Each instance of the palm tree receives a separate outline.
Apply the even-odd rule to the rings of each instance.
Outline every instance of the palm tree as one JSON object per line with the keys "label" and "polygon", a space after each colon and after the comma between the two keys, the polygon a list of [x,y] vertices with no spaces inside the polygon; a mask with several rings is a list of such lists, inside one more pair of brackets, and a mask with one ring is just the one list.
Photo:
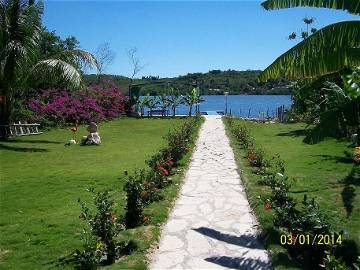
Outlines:
{"label": "palm tree", "polygon": [[27,89],[32,83],[47,80],[53,80],[67,82],[69,86],[76,88],[80,86],[81,82],[81,73],[76,67],[92,66],[97,66],[95,58],[89,53],[79,49],[69,50],[65,50],[57,55],[44,59],[40,52],[40,36],[42,30],[41,21],[41,17],[43,13],[43,1],[36,2],[32,0],[28,2],[23,0],[8,0],[0,2],[0,87],[2,104],[1,109],[1,116],[0,123],[5,124],[9,123],[15,93],[21,90]]}
{"label": "palm tree", "polygon": [[140,96],[138,99],[136,103],[137,105],[140,109],[140,113],[142,118],[144,114],[144,109],[147,105],[149,101],[150,95],[148,94],[145,96],[141,99],[140,100]]}
{"label": "palm tree", "polygon": [[201,99],[200,101],[200,96],[199,96],[196,88],[192,88],[194,89],[189,93],[184,96],[183,97],[182,99],[184,104],[188,106],[189,106],[189,116],[192,116],[192,109],[193,105],[198,103],[202,101]]}
{"label": "palm tree", "polygon": [[176,109],[182,102],[183,101],[180,95],[178,90],[176,90],[173,88],[171,88],[169,98],[170,105],[172,110],[172,116],[175,117],[176,113]]}
{"label": "palm tree", "polygon": [[[331,24],[317,31],[286,52],[275,60],[274,62],[261,73],[259,78],[262,82],[280,77],[285,77],[292,80],[303,79],[310,79],[354,68],[360,66],[360,20],[346,21]],[[360,15],[360,9],[359,0],[268,0],[261,4],[266,10],[270,10],[287,8],[305,6],[310,7],[327,8],[343,10],[355,15]]]}
{"label": "palm tree", "polygon": [[154,96],[154,97],[149,98],[146,104],[150,111],[150,115],[152,118],[152,113],[154,108],[155,108],[159,105],[159,101],[157,97]]}
{"label": "palm tree", "polygon": [[170,105],[170,103],[169,99],[167,95],[163,93],[160,97],[159,103],[160,103],[162,110],[162,116],[165,116],[165,112],[166,112]]}

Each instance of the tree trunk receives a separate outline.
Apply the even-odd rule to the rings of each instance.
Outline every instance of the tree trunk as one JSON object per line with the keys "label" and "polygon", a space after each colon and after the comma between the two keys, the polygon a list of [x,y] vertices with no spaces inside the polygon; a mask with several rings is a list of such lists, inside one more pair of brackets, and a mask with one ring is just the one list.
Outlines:
{"label": "tree trunk", "polygon": [[177,107],[173,106],[173,117],[175,117],[176,113],[176,108]]}
{"label": "tree trunk", "polygon": [[192,105],[190,105],[189,111],[189,115],[191,118],[192,114]]}
{"label": "tree trunk", "polygon": [[[3,125],[8,125],[10,120],[11,108],[11,100],[9,94],[4,93],[4,95],[2,95],[2,99],[0,103],[0,124]],[[0,138],[6,138],[9,136],[9,132],[8,128],[4,127],[0,127]]]}
{"label": "tree trunk", "polygon": [[5,125],[9,124],[11,109],[11,99],[8,91],[5,90],[3,93],[1,104],[0,103],[1,109],[0,108],[1,115],[0,120],[0,124]]}
{"label": "tree trunk", "polygon": [[12,86],[14,82],[15,74],[15,62],[16,56],[14,52],[10,52],[10,53],[4,67],[4,71],[5,79],[3,87],[1,93],[3,96],[3,100],[1,104],[0,103],[1,109],[0,124],[7,125],[9,124],[10,116],[11,115],[12,97],[13,90]]}

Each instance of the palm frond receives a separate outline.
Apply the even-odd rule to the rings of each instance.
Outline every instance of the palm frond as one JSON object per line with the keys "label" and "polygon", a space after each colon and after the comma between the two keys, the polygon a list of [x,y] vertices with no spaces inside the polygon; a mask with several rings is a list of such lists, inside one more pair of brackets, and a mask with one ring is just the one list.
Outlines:
{"label": "palm frond", "polygon": [[90,53],[84,50],[80,49],[74,49],[72,50],[66,50],[62,51],[60,55],[55,56],[53,57],[58,58],[70,63],[74,63],[82,68],[94,68],[99,69],[98,63],[95,57]]}
{"label": "palm frond", "polygon": [[35,65],[31,71],[31,75],[36,78],[49,80],[61,78],[66,81],[70,85],[75,87],[79,87],[81,83],[81,75],[75,67],[68,63],[62,60],[56,59],[47,59],[39,62]]}
{"label": "palm frond", "polygon": [[347,68],[353,68],[360,65],[360,21],[346,21],[329,25],[321,29],[286,52],[279,57],[259,75],[259,80],[264,82],[270,79],[275,79],[281,77],[285,77],[292,80],[308,78],[309,79],[328,74],[334,73]]}
{"label": "palm frond", "polygon": [[334,95],[335,96],[342,99],[350,99],[346,94],[344,90],[339,86],[336,83],[327,81],[324,84],[323,90],[328,92],[332,92]]}
{"label": "palm frond", "polygon": [[326,8],[339,10],[343,10],[356,15],[360,15],[360,0],[267,0],[261,4],[266,10],[270,10],[290,8],[297,7],[307,7]]}
{"label": "palm frond", "polygon": [[36,5],[28,6],[27,1],[21,0],[10,0],[8,1],[1,1],[0,8],[1,17],[0,22],[0,80],[9,82],[7,83],[13,86],[18,85],[19,80],[28,67],[29,63],[33,62],[37,55],[37,47],[39,40],[39,34],[41,27],[41,17],[43,10],[43,4],[40,0]]}

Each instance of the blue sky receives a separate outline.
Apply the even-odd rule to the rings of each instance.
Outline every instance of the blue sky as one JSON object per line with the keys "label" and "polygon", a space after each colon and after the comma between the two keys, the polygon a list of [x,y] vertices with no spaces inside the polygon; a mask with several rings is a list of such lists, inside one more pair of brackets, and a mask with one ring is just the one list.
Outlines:
{"label": "blue sky", "polygon": [[92,52],[103,42],[109,42],[111,47],[117,54],[114,63],[108,68],[107,73],[130,76],[131,66],[127,57],[126,50],[131,47],[137,47],[140,60],[146,66],[137,76],[150,75],[164,77],[181,75],[193,72],[206,72],[213,69],[225,70],[230,69],[242,70],[251,69],[263,69],[273,61],[278,56],[297,43],[286,38],[293,31],[299,32],[305,28],[301,18],[308,16],[317,18],[313,27],[319,28],[330,23],[343,20],[360,18],[340,11],[310,8],[301,8],[273,11],[266,11],[261,8],[260,1],[83,1],[61,1],[47,0],[45,4],[44,24],[50,30],[55,30],[62,38],[73,34],[80,42],[82,48]]}

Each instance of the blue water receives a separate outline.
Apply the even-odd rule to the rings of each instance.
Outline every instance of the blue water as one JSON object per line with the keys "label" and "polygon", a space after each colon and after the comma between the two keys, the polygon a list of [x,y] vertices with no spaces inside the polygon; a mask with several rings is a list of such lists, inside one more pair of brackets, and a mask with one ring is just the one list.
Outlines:
{"label": "blue water", "polygon": [[[227,95],[228,111],[229,114],[231,109],[232,116],[233,115],[244,117],[252,117],[256,118],[260,117],[261,113],[267,114],[271,117],[275,114],[276,108],[285,105],[288,109],[292,103],[290,95]],[[207,95],[201,97],[206,100],[200,103],[200,111],[202,112],[206,111],[211,112],[221,111],[225,112],[226,106],[226,96],[222,95]],[[189,110],[187,106],[181,105],[177,108],[176,113],[178,115],[187,115]],[[196,110],[193,106],[193,112]],[[170,109],[169,111],[170,115],[171,113]]]}

